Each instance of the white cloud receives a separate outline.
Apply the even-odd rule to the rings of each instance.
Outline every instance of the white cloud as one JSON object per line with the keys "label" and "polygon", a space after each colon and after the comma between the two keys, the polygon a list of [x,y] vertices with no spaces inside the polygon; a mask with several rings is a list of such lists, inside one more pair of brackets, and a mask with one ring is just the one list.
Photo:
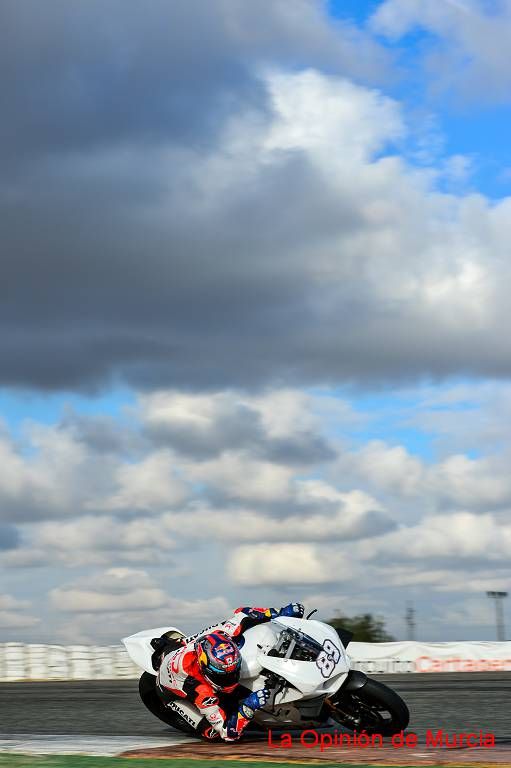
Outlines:
{"label": "white cloud", "polygon": [[[306,151],[314,161],[330,171],[345,171],[347,166],[361,164],[370,161],[376,152],[383,149],[388,142],[404,135],[405,129],[398,104],[377,91],[361,88],[346,80],[328,78],[316,71],[310,70],[299,74],[275,72],[268,75],[268,86],[277,117],[264,140],[263,149],[270,153],[294,150]],[[321,113],[317,109],[321,103]]]}
{"label": "white cloud", "polygon": [[23,614],[16,613],[11,611],[0,611],[0,628],[4,630],[26,630],[37,626],[41,621],[39,618]]}
{"label": "white cloud", "polygon": [[28,601],[20,600],[8,594],[0,594],[0,629],[5,630],[26,630],[36,626],[40,622],[39,618],[30,615],[24,612],[32,604]]}
{"label": "white cloud", "polygon": [[228,498],[234,500],[268,502],[277,502],[281,500],[287,500],[291,494],[291,486],[294,473],[293,468],[275,464],[269,461],[258,460],[246,455],[228,452],[216,459],[199,463],[189,463],[184,465],[187,478],[195,482],[204,483]]}
{"label": "white cloud", "polygon": [[86,580],[81,584],[50,590],[50,600],[53,606],[62,611],[69,611],[75,613],[86,613],[121,612],[147,610],[162,608],[166,605],[168,598],[164,591],[154,586],[151,580],[145,572],[123,568],[112,568],[90,580]]}
{"label": "white cloud", "polygon": [[10,438],[0,438],[0,499],[7,518],[44,516],[51,510],[54,515],[64,515],[69,508],[83,502],[92,487],[100,485],[104,475],[108,470],[108,466],[98,467],[95,478],[91,473],[89,489],[83,479],[90,468],[89,459],[85,448],[74,440],[71,435],[54,428],[32,423],[27,429],[27,440],[33,452],[27,456],[23,454]]}
{"label": "white cloud", "polygon": [[237,508],[224,510],[198,506],[192,507],[184,514],[166,514],[161,517],[161,530],[167,530],[178,536],[196,539],[216,540],[220,542],[267,541],[295,542],[349,540],[375,536],[394,527],[394,522],[375,499],[359,491],[340,493],[325,483],[311,481],[302,483],[295,500],[309,506],[308,510],[298,514],[288,514],[282,517],[249,509]]}
{"label": "white cloud", "polygon": [[191,626],[197,629],[228,617],[232,610],[225,598],[217,596],[201,599],[186,599],[173,597],[169,589],[162,589],[144,570],[125,568],[112,568],[96,573],[91,577],[51,590],[50,601],[55,610],[66,615],[65,623],[57,625],[56,631],[63,642],[82,637],[81,641],[91,642],[91,638],[117,641],[123,634],[135,632],[153,626],[177,626],[187,632]]}
{"label": "white cloud", "polygon": [[373,559],[383,556],[392,557],[399,561],[403,560],[416,561],[418,568],[423,560],[445,559],[453,564],[466,559],[478,559],[489,563],[508,560],[511,555],[511,525],[500,524],[492,514],[479,515],[468,512],[458,512],[447,515],[433,515],[422,519],[418,524],[402,528],[384,535],[377,541],[359,543],[359,553],[369,559]]}
{"label": "white cloud", "polygon": [[[200,396],[160,392],[156,401],[145,395],[126,429],[146,436],[131,442],[136,451],[110,450],[106,461],[87,443],[79,443],[76,429],[69,435],[65,426],[38,428],[35,424],[15,443],[4,429],[3,445],[7,445],[21,474],[48,467],[46,503],[52,499],[51,485],[59,482],[58,468],[70,448],[73,472],[63,474],[67,497],[77,502],[67,510],[49,508],[49,514],[60,519],[24,521],[18,547],[0,553],[0,565],[6,568],[45,567],[35,573],[43,586],[61,568],[86,568],[87,576],[51,587],[50,608],[67,617],[55,630],[60,639],[101,637],[109,641],[136,629],[162,623],[199,625],[229,614],[228,596],[236,593],[236,603],[249,604],[252,598],[239,592],[252,587],[271,597],[284,585],[298,585],[305,599],[322,587],[325,611],[342,584],[347,613],[377,607],[376,591],[388,589],[390,595],[426,587],[437,596],[467,594],[500,586],[511,551],[511,534],[506,518],[511,496],[502,424],[510,407],[506,386],[475,388],[468,385],[441,392],[425,389],[404,393],[402,411],[397,403],[390,429],[405,427],[416,411],[439,416],[432,429],[454,434],[458,409],[470,406],[470,419],[488,452],[497,439],[497,449],[475,459],[460,451],[427,461],[411,454],[403,445],[364,438],[380,415],[372,406],[360,414],[324,392],[315,395],[275,390],[256,395],[232,391]],[[327,433],[339,457],[306,464],[278,463],[260,456],[276,444],[294,451],[305,433],[305,444],[322,441]],[[163,446],[147,426],[166,425],[173,434],[180,419],[192,425],[195,405],[206,435],[207,452],[192,460],[197,444]],[[18,622],[20,633],[37,640],[37,621],[23,608],[0,602],[3,624]],[[101,478],[92,514],[86,513],[88,477],[97,465]],[[237,441],[231,448],[221,429],[237,424]],[[174,485],[175,479],[188,495],[178,505]],[[191,601],[175,596],[184,584]],[[460,426],[456,440],[463,445],[468,438]],[[145,565],[155,566],[151,577],[140,567]],[[111,505],[121,488],[126,498]],[[133,516],[134,504],[145,512]],[[121,485],[124,467],[129,479]],[[202,597],[207,583],[209,598]]]}
{"label": "white cloud", "polygon": [[266,585],[304,585],[333,582],[337,582],[347,576],[352,577],[352,572],[340,559],[336,562],[334,556],[324,557],[325,553],[312,545],[306,544],[284,543],[279,544],[261,543],[255,545],[238,547],[230,554],[228,565],[229,576],[235,583],[248,586]]}
{"label": "white cloud", "polygon": [[359,450],[355,452],[346,452],[341,456],[337,465],[338,471],[353,473],[362,479],[365,483],[369,482],[372,487],[385,491],[393,492],[406,497],[415,494],[422,489],[425,470],[421,460],[409,454],[402,445],[390,446],[381,441],[374,440],[368,442]]}
{"label": "white cloud", "polygon": [[185,484],[176,474],[174,457],[169,451],[161,450],[150,455],[138,463],[119,466],[116,472],[116,484],[118,488],[110,497],[102,501],[91,502],[88,506],[102,507],[107,510],[138,510],[149,512],[182,504],[187,498],[188,490]]}
{"label": "white cloud", "polygon": [[430,48],[426,61],[432,79],[432,88],[441,91],[453,91],[465,99],[494,102],[508,102],[511,77],[507,55],[507,47],[511,32],[511,2],[504,0],[493,11],[481,0],[396,0],[385,0],[377,9],[372,18],[372,29],[396,40],[417,27],[425,29],[436,37],[438,45]]}
{"label": "white cloud", "polygon": [[30,605],[29,601],[19,600],[10,595],[6,594],[0,594],[0,611],[14,609],[24,609]]}

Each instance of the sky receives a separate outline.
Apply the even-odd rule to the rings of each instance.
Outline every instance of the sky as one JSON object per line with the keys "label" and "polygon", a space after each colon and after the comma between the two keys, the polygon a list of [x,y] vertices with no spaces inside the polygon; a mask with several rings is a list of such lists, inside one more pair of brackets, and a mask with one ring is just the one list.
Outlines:
{"label": "sky", "polygon": [[510,588],[511,522],[511,349],[508,341],[511,214],[511,74],[507,53],[511,36],[511,0],[210,0],[152,0],[47,0],[4,0],[0,7],[0,164],[0,638],[5,641],[106,644],[149,626],[175,625],[188,632],[225,617],[238,605],[282,605],[299,599],[323,618],[373,612],[397,639],[406,639],[405,610],[410,601],[416,610],[418,640],[494,640],[494,613],[485,591]]}

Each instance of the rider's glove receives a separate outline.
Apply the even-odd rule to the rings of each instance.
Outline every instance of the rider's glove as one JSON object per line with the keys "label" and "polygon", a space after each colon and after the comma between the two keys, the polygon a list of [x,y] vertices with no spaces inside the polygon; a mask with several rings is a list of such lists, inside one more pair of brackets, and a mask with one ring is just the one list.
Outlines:
{"label": "rider's glove", "polygon": [[264,688],[252,693],[241,702],[238,709],[228,720],[226,726],[226,741],[232,741],[239,739],[243,732],[254,716],[255,711],[264,706],[269,700],[271,693],[269,689]]}
{"label": "rider's glove", "polygon": [[300,603],[290,603],[280,609],[279,615],[281,616],[298,618],[302,618],[304,614],[304,606]]}
{"label": "rider's glove", "polygon": [[240,724],[238,721],[238,714],[237,712],[230,716],[226,724],[226,735],[224,739],[226,741],[235,741],[239,739],[243,731],[240,728]]}
{"label": "rider's glove", "polygon": [[271,694],[270,690],[267,687],[251,693],[249,696],[245,698],[241,704],[241,708],[248,716],[247,709],[252,711],[252,717],[254,711],[259,709],[265,706],[269,699]]}

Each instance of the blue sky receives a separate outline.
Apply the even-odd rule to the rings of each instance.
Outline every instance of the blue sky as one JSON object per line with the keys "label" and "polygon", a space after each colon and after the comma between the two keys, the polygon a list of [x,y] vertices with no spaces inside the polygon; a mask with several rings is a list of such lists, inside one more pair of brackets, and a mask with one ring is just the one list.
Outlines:
{"label": "blue sky", "polygon": [[[464,155],[471,159],[471,173],[467,183],[468,190],[481,192],[494,200],[509,194],[511,187],[511,175],[508,171],[511,166],[511,150],[509,142],[509,133],[511,125],[511,107],[509,102],[494,104],[476,99],[472,101],[453,99],[452,94],[438,95],[431,94],[432,83],[430,77],[423,67],[423,58],[426,52],[438,45],[438,37],[419,25],[397,40],[378,35],[378,42],[386,47],[395,59],[398,69],[395,83],[390,83],[387,92],[406,105],[407,111],[435,120],[436,139],[444,155]],[[364,28],[381,3],[377,0],[348,0],[329,0],[328,7],[332,17],[350,21]],[[489,2],[488,10],[496,11],[498,4]]]}

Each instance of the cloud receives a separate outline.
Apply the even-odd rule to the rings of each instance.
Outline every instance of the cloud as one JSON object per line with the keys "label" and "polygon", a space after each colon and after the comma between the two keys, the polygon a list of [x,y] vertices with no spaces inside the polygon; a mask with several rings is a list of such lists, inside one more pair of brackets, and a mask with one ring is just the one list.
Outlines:
{"label": "cloud", "polygon": [[268,584],[278,585],[305,584],[314,584],[335,581],[338,577],[328,567],[314,546],[306,544],[271,544],[261,543],[253,546],[243,546],[236,548],[230,556],[228,566],[228,573],[235,583],[247,586],[254,586]]}
{"label": "cloud", "polygon": [[415,525],[402,527],[398,530],[385,534],[377,541],[361,542],[358,551],[368,559],[374,559],[383,556],[392,558],[399,561],[414,561],[417,568],[425,561],[442,561],[451,568],[470,560],[489,563],[507,562],[511,552],[511,526],[500,522],[491,514],[476,514],[468,512],[457,512],[449,515],[436,515],[426,516]]}
{"label": "cloud", "polygon": [[88,502],[91,507],[97,506],[107,510],[136,510],[149,512],[182,504],[188,496],[188,490],[185,484],[177,475],[175,471],[175,460],[170,452],[163,450],[151,454],[136,464],[123,464],[117,468],[115,481],[118,487],[110,497],[104,500]]}
{"label": "cloud", "polygon": [[[171,6],[160,0],[143,9],[135,2],[114,0],[107,8],[98,0],[77,3],[72,11],[64,0],[56,0],[41,19],[38,15],[38,3],[31,0],[22,8],[13,0],[2,3],[2,28],[7,32],[2,52],[2,89],[8,96],[13,110],[3,124],[3,139],[8,151],[24,149],[69,152],[112,143],[157,143],[170,140],[207,144],[237,99],[258,105],[265,100],[252,71],[262,59],[294,67],[306,60],[328,67],[332,71],[381,81],[389,57],[384,48],[347,23],[332,25],[322,5],[311,0],[295,0],[292,11],[283,0],[262,0],[256,8],[233,0],[222,0],[206,7],[200,0],[176,0]],[[41,109],[34,94],[43,94],[45,109]],[[32,74],[38,73],[37,86]]]}
{"label": "cloud", "polygon": [[153,626],[177,626],[186,632],[192,625],[198,629],[225,618],[232,612],[224,597],[213,596],[207,599],[184,599],[173,597],[167,589],[163,589],[143,570],[127,568],[111,568],[104,571],[95,572],[93,576],[51,590],[49,596],[51,605],[57,612],[66,615],[65,623],[57,623],[57,632],[63,641],[80,638],[82,642],[90,642],[93,636],[96,643],[100,639],[117,640],[124,634],[132,633]]}
{"label": "cloud", "polygon": [[86,585],[74,587],[56,588],[50,591],[50,602],[59,610],[63,611],[91,613],[138,611],[163,608],[167,602],[167,596],[164,591],[153,586],[145,572],[126,569],[108,569],[100,578]]}
{"label": "cloud", "polygon": [[24,613],[25,609],[31,605],[29,601],[19,600],[8,594],[0,594],[0,628],[3,630],[26,630],[37,625],[41,619]]}
{"label": "cloud", "polygon": [[[307,493],[307,510],[299,514],[280,516],[236,508],[226,511],[216,510],[206,507],[191,508],[185,515],[167,514],[161,520],[162,528],[170,530],[178,536],[193,539],[216,539],[223,542],[260,541],[300,542],[319,541],[348,541],[379,535],[394,528],[396,524],[386,512],[378,508],[378,502],[360,492],[339,495],[325,485],[326,495]],[[318,511],[314,511],[313,498],[316,502]],[[329,496],[334,496],[335,502]]]}
{"label": "cloud", "polygon": [[[286,602],[292,586],[308,604],[321,587],[322,609],[330,615],[337,606],[351,613],[367,610],[382,613],[402,632],[395,603],[405,588],[423,609],[433,593],[438,615],[432,631],[438,640],[451,634],[440,613],[453,599],[505,585],[511,541],[507,517],[510,506],[507,449],[501,427],[509,410],[506,384],[403,391],[381,408],[379,399],[337,403],[333,393],[304,393],[285,389],[250,395],[235,390],[207,395],[175,392],[143,393],[126,420],[115,420],[121,436],[109,449],[80,438],[89,431],[85,414],[79,427],[65,418],[53,425],[25,424],[12,436],[6,427],[2,434],[5,478],[2,511],[11,514],[32,500],[32,515],[17,520],[18,546],[0,553],[0,567],[17,583],[24,569],[37,568],[30,577],[31,590],[47,629],[41,630],[25,606],[0,603],[3,624],[25,623],[6,631],[11,638],[71,642],[115,642],[121,635],[166,622],[192,630],[228,615],[235,604]],[[467,420],[454,442],[467,443],[466,434],[487,434],[478,456],[449,451],[424,459],[398,441],[368,440],[366,435],[385,431],[400,435],[413,415],[437,414],[429,429],[452,435],[455,414],[462,421]],[[262,456],[275,441],[293,444],[304,433],[334,449],[336,458],[304,464],[273,462]],[[250,412],[249,424],[257,424],[257,439],[246,439],[245,424],[232,448],[223,440],[222,425],[233,424],[243,408]],[[185,432],[185,421],[201,448],[181,448],[174,430]],[[175,479],[187,495],[175,495]]]}
{"label": "cloud", "polygon": [[376,10],[371,21],[374,30],[395,40],[419,28],[428,31],[434,37],[435,43],[429,47],[425,62],[433,90],[454,94],[464,100],[491,103],[508,103],[511,78],[506,55],[506,47],[511,31],[511,5],[509,0],[504,0],[492,6],[482,0],[430,0],[426,3],[416,0],[385,0]]}
{"label": "cloud", "polygon": [[148,436],[153,441],[171,446],[181,453],[198,460],[219,455],[226,451],[244,450],[275,463],[293,465],[309,465],[333,459],[336,453],[319,432],[319,419],[314,416],[314,399],[291,389],[271,393],[254,397],[244,396],[235,391],[216,392],[205,395],[171,391],[161,391],[142,396],[137,414],[141,420]]}
{"label": "cloud", "polygon": [[169,554],[176,546],[175,538],[171,536],[158,516],[144,518],[124,520],[109,516],[98,515],[73,518],[65,521],[46,522],[32,529],[31,540],[36,552],[44,553],[43,563],[57,563],[73,567],[80,565],[107,565],[112,562],[143,563],[153,564],[164,563],[168,567],[175,558]]}
{"label": "cloud", "polygon": [[108,461],[97,462],[90,453],[67,432],[54,427],[33,423],[27,429],[26,435],[22,441],[16,441],[8,435],[0,436],[0,515],[5,521],[22,522],[26,520],[67,515],[69,511],[85,504],[89,494],[97,493],[108,481],[112,466]]}
{"label": "cloud", "polygon": [[[182,479],[177,475],[174,457],[164,449],[152,451],[145,444],[142,456],[138,446],[128,454],[121,445],[105,454],[102,446],[94,446],[81,440],[74,427],[65,420],[59,425],[45,425],[34,423],[27,425],[23,437],[15,441],[10,435],[0,436],[0,519],[18,523],[33,520],[68,517],[71,509],[75,514],[135,511],[152,513],[181,504],[188,498],[189,491]],[[12,546],[19,542],[12,527],[4,527],[6,542]]]}
{"label": "cloud", "polygon": [[[445,458],[429,464],[420,458],[411,454],[401,445],[390,445],[380,440],[370,440],[359,449],[341,452],[332,468],[328,470],[328,475],[341,474],[345,480],[369,489],[379,497],[383,496],[388,504],[390,499],[410,505],[413,499],[422,506],[426,502],[430,509],[457,510],[461,508],[479,511],[501,510],[511,506],[511,483],[507,469],[509,461],[506,451],[479,457],[471,457],[463,453],[448,453]],[[436,422],[432,419],[428,424],[429,428]]]}
{"label": "cloud", "polygon": [[[39,93],[51,89],[50,107],[39,112],[38,122],[50,118],[59,130],[40,129],[38,136],[50,146],[3,182],[2,200],[10,300],[1,306],[2,383],[47,389],[95,388],[121,380],[148,389],[171,387],[191,391],[346,383],[370,385],[460,374],[507,376],[510,357],[499,329],[507,323],[508,305],[502,286],[507,283],[508,198],[494,204],[479,195],[443,195],[435,189],[436,170],[409,166],[396,153],[408,130],[401,106],[378,90],[354,82],[334,68],[322,74],[311,57],[306,67],[291,54],[292,68],[259,53],[228,75],[233,36],[261,38],[243,29],[248,10],[227,14],[230,4],[217,6],[202,56],[220,69],[189,61],[195,26],[184,51],[181,39],[175,50],[165,24],[169,11],[159,4],[138,25],[128,13],[121,25],[108,18],[102,27],[111,44],[106,48],[102,37],[89,47],[85,19],[95,20],[99,5],[91,3],[72,16],[64,10],[56,25],[52,15],[36,30],[30,56],[48,50],[50,78],[40,63]],[[304,0],[296,17],[278,3],[257,29],[293,29],[318,12]],[[17,142],[29,131],[24,83],[17,83],[18,105],[27,123],[10,137]],[[193,86],[200,70],[219,77],[210,96]],[[72,51],[76,58],[74,87],[59,78]],[[115,114],[97,109],[113,85]],[[249,413],[240,412],[239,430],[258,430]],[[183,73],[166,88],[156,73]],[[188,25],[187,9],[180,4],[175,21]],[[211,450],[205,434],[189,448]],[[60,34],[58,47],[44,47],[47,43]],[[86,130],[94,114],[96,135]],[[223,115],[209,122],[217,104]],[[22,18],[21,36],[27,34],[27,18]],[[220,44],[227,36],[230,42],[224,54]],[[209,19],[209,12],[199,14],[201,25]],[[27,289],[26,274],[38,290]],[[55,119],[66,104],[64,120]],[[121,108],[129,93],[129,111]],[[193,93],[194,109],[185,109]]]}

